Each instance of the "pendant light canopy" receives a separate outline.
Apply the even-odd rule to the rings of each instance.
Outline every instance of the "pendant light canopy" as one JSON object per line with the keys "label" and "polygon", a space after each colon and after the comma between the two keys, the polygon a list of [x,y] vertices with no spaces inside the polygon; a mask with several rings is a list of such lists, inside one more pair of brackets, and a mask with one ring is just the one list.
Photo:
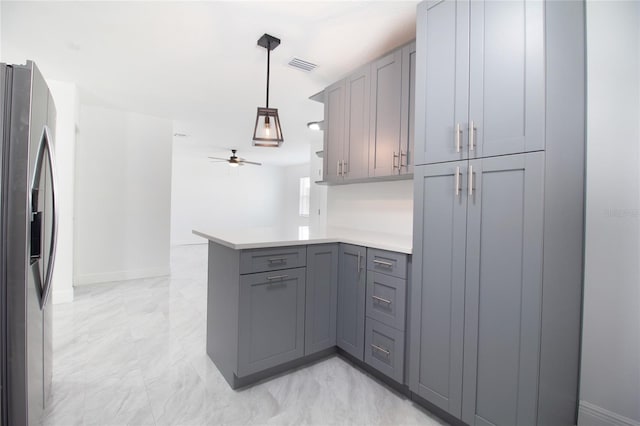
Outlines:
{"label": "pendant light canopy", "polygon": [[267,50],[267,74],[266,97],[266,108],[258,107],[253,137],[253,145],[265,147],[279,147],[284,141],[277,108],[269,108],[269,87],[270,65],[270,52],[280,44],[280,39],[274,37],[265,33],[256,43]]}

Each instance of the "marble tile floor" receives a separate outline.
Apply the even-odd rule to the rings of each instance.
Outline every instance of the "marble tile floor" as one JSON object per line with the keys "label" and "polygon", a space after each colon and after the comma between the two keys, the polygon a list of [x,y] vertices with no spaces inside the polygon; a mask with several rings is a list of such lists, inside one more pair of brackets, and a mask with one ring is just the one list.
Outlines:
{"label": "marble tile floor", "polygon": [[52,390],[43,425],[267,425],[440,425],[444,423],[337,356],[239,391],[232,390],[206,355],[205,345],[206,291],[206,245],[173,247],[171,254],[171,276],[76,287],[74,302],[53,306],[53,332],[54,358]]}

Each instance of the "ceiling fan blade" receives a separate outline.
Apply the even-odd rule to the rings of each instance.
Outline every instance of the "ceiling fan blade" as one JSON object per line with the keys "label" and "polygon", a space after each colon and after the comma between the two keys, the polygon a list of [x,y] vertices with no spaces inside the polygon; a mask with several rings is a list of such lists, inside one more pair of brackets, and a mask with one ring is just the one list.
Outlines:
{"label": "ceiling fan blade", "polygon": [[220,160],[229,161],[229,159],[228,158],[214,157],[210,157],[212,156],[208,157],[209,159]]}
{"label": "ceiling fan blade", "polygon": [[244,164],[258,165],[259,166],[263,164],[261,163],[249,161],[245,161],[247,160],[241,162],[241,164],[245,163]]}

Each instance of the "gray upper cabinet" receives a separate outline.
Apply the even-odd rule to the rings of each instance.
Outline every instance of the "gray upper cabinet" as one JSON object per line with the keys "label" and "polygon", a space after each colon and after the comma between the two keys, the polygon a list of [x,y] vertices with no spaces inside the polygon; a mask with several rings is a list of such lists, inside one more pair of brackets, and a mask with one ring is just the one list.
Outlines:
{"label": "gray upper cabinet", "polygon": [[332,184],[364,181],[362,180],[395,177],[402,175],[412,176],[414,160],[415,90],[416,78],[416,46],[414,42],[393,51],[379,59],[363,66],[344,79],[325,89],[325,124],[324,171],[325,181]]}
{"label": "gray upper cabinet", "polygon": [[469,119],[468,132],[474,126],[473,149],[470,153],[470,158],[476,158],[540,150],[545,147],[545,88],[544,3],[540,1],[517,0],[513,1],[470,1],[470,41]]}
{"label": "gray upper cabinet", "polygon": [[369,151],[369,173],[370,177],[387,176],[399,173],[400,167],[401,110],[402,90],[402,50],[398,49],[371,64],[371,109]]}
{"label": "gray upper cabinet", "polygon": [[244,275],[240,277],[239,301],[238,348],[238,364],[237,375],[243,377],[300,357],[304,355],[305,291],[305,268],[296,268],[277,271]]}
{"label": "gray upper cabinet", "polygon": [[402,95],[401,118],[400,161],[399,174],[413,174],[415,136],[415,88],[416,80],[415,76],[416,72],[416,43],[414,42],[402,48]]}
{"label": "gray upper cabinet", "polygon": [[325,89],[324,116],[325,127],[324,136],[324,180],[331,182],[336,182],[342,180],[344,153],[345,121],[345,80],[341,80]]}
{"label": "gray upper cabinet", "polygon": [[338,244],[321,244],[307,246],[306,293],[305,318],[305,356],[336,345],[337,290],[338,280]]}
{"label": "gray upper cabinet", "polygon": [[445,0],[441,2],[423,2],[418,9],[418,25],[417,42],[422,54],[418,57],[417,74],[426,76],[417,82],[416,165],[542,150],[545,145],[545,123],[544,6],[542,2],[521,0],[505,2],[494,1]]}
{"label": "gray upper cabinet", "polygon": [[370,67],[367,65],[347,77],[345,85],[345,145],[345,153],[342,166],[342,176],[348,179],[366,178],[368,176],[369,158],[368,154],[369,136],[370,78]]}
{"label": "gray upper cabinet", "polygon": [[461,416],[464,318],[465,260],[467,192],[463,174],[468,167],[465,161],[416,167],[414,177],[414,202],[416,210],[414,216],[413,283],[411,287],[410,360],[409,385],[412,391],[439,407],[457,417]]}
{"label": "gray upper cabinet", "polygon": [[358,359],[363,360],[364,353],[366,274],[365,266],[366,258],[366,248],[347,244],[340,244],[339,255],[338,299],[337,320],[337,346]]}
{"label": "gray upper cabinet", "polygon": [[458,160],[467,158],[467,151],[463,139],[463,129],[467,126],[468,120],[469,50],[469,0],[446,0],[439,2],[421,2],[417,10],[417,26],[416,41],[418,54],[416,64],[416,75],[420,76],[416,82],[416,136],[414,161],[416,165]]}
{"label": "gray upper cabinet", "polygon": [[469,166],[474,175],[473,192],[468,201],[465,317],[463,420],[470,425],[536,425],[541,324],[543,207],[544,169],[544,153],[537,152],[469,161]]}

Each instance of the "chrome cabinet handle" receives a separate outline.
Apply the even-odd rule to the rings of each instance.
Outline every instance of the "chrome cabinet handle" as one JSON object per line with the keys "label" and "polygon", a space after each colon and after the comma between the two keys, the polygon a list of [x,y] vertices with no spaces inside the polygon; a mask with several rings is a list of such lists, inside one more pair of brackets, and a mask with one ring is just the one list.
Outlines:
{"label": "chrome cabinet handle", "polygon": [[460,153],[461,147],[461,134],[460,123],[456,123],[455,128],[455,145],[456,153]]}
{"label": "chrome cabinet handle", "polygon": [[[398,167],[402,168],[403,167],[408,168],[408,153],[401,150],[400,153],[400,166]],[[403,165],[402,157],[403,159],[403,157],[407,159],[407,160]]]}
{"label": "chrome cabinet handle", "polygon": [[373,262],[375,264],[390,268],[394,267],[393,263],[380,260],[376,259],[374,259]]}
{"label": "chrome cabinet handle", "polygon": [[267,277],[265,278],[269,281],[281,279],[288,278],[288,275],[279,275],[277,276]]}
{"label": "chrome cabinet handle", "polygon": [[378,296],[372,295],[372,299],[373,299],[380,302],[385,303],[389,305],[393,304],[392,303],[392,301],[379,297]]}
{"label": "chrome cabinet handle", "polygon": [[343,161],[343,165],[342,174],[343,177],[347,175],[349,172],[348,162],[347,161]]}
{"label": "chrome cabinet handle", "polygon": [[396,159],[399,158],[399,155],[394,152],[396,151],[392,152],[392,170],[399,169],[399,166],[396,165]]}
{"label": "chrome cabinet handle", "polygon": [[468,195],[471,196],[473,195],[473,166],[471,165],[469,165],[468,170]]}
{"label": "chrome cabinet handle", "polygon": [[37,194],[42,168],[42,162],[46,151],[46,155],[51,177],[52,212],[51,225],[52,234],[49,249],[49,256],[44,281],[39,299],[40,305],[40,309],[43,309],[47,302],[51,292],[53,269],[55,261],[57,249],[58,229],[58,207],[56,191],[57,185],[55,158],[51,135],[48,126],[44,125],[36,157],[33,179],[32,178],[29,205],[32,209],[38,203],[33,201],[34,193],[37,198]]}
{"label": "chrome cabinet handle", "polygon": [[270,263],[286,263],[286,258],[284,257],[276,257],[274,258],[269,258],[268,261]]}
{"label": "chrome cabinet handle", "polygon": [[456,167],[455,176],[455,196],[459,196],[461,191],[460,190],[460,167],[458,166]]}
{"label": "chrome cabinet handle", "polygon": [[389,356],[391,352],[381,347],[374,344],[371,344],[371,347],[376,350],[383,353],[387,356]]}
{"label": "chrome cabinet handle", "polygon": [[336,173],[339,178],[341,175],[341,160],[338,160],[337,162]]}
{"label": "chrome cabinet handle", "polygon": [[473,120],[471,120],[469,126],[469,151],[474,151],[475,143],[475,132],[476,128],[474,124]]}
{"label": "chrome cabinet handle", "polygon": [[361,262],[361,253],[362,252],[358,251],[358,260],[357,258],[358,266],[358,273],[360,273],[362,269]]}

